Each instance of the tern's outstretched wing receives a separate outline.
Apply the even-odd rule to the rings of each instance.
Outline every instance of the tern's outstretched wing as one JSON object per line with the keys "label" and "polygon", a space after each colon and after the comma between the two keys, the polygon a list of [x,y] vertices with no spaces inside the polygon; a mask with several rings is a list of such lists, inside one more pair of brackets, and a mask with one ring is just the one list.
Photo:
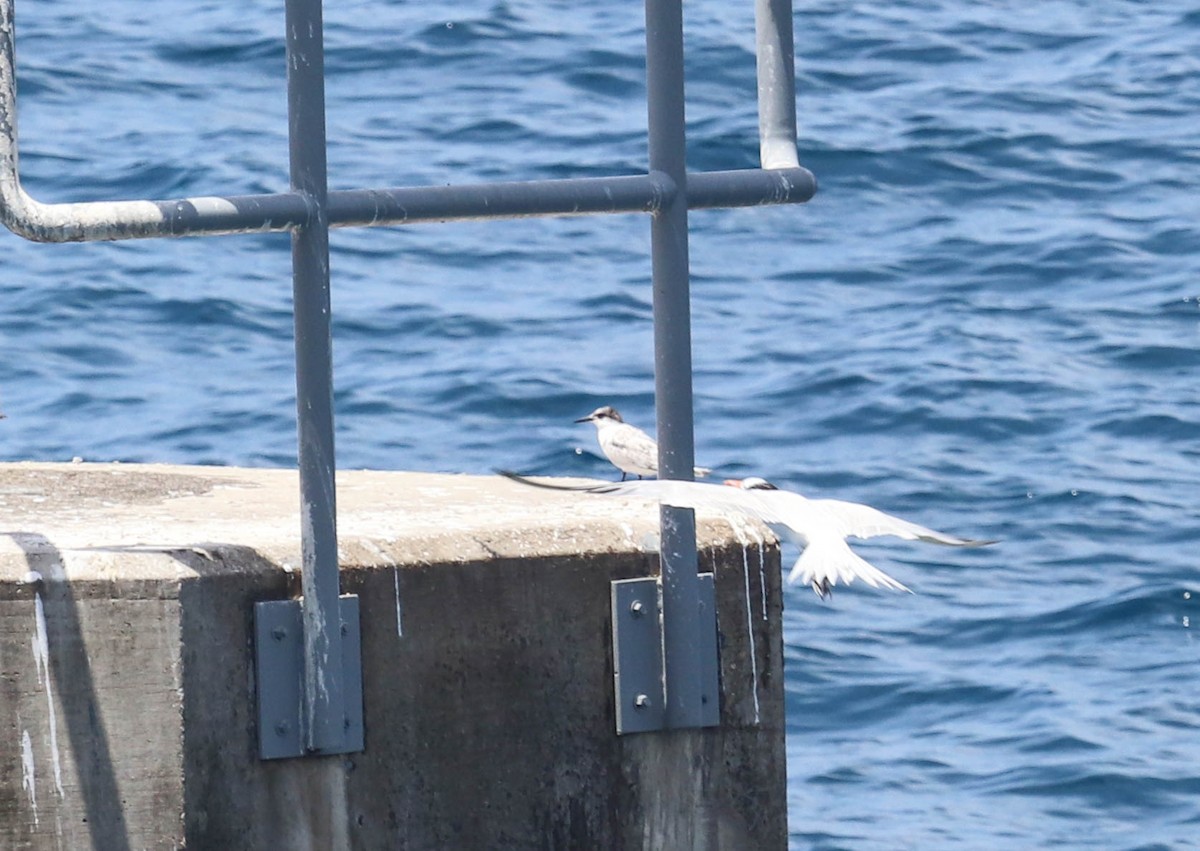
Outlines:
{"label": "tern's outstretched wing", "polygon": [[525,485],[549,490],[606,493],[606,485],[602,484],[590,485],[578,485],[556,484],[536,480],[509,470],[496,469],[496,473],[501,476]]}
{"label": "tern's outstretched wing", "polygon": [[847,537],[867,538],[889,536],[959,547],[977,547],[995,542],[958,538],[906,521],[865,505],[837,500],[811,500],[793,492],[778,490],[746,490],[712,484],[666,480],[647,480],[587,485],[557,485],[532,480],[501,470],[501,475],[536,487],[642,499],[679,507],[737,513],[757,519],[768,526],[778,535],[799,545],[804,550],[789,574],[789,582],[804,581],[823,597],[829,596],[833,586],[860,580],[869,585],[903,591],[910,590],[854,553],[845,541]]}
{"label": "tern's outstretched wing", "polygon": [[862,504],[828,499],[811,500],[793,492],[778,490],[745,490],[754,503],[754,514],[782,538],[790,538],[804,550],[790,573],[788,581],[809,583],[820,596],[827,597],[834,585],[859,579],[872,586],[904,591],[910,590],[854,553],[846,543],[846,537],[868,538],[890,536],[960,547],[980,546],[995,542],[971,540],[945,534],[896,517]]}
{"label": "tern's outstretched wing", "polygon": [[549,482],[534,480],[510,471],[496,470],[499,475],[521,483],[545,489],[591,493],[655,501],[669,506],[707,510],[734,510],[753,515],[741,496],[743,492],[721,485],[660,479],[642,480],[632,480],[621,482],[600,482],[584,485],[553,484]]}
{"label": "tern's outstretched wing", "polygon": [[880,536],[893,536],[908,540],[916,540],[948,546],[963,547],[977,547],[997,543],[991,540],[966,539],[940,532],[896,517],[866,505],[830,499],[810,500],[813,507],[835,519],[844,535],[865,539]]}

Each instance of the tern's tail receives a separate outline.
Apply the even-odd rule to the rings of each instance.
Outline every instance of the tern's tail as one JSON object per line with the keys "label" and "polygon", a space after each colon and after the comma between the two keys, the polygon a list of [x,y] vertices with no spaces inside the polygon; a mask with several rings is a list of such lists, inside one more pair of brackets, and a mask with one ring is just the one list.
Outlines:
{"label": "tern's tail", "polygon": [[882,587],[911,593],[910,589],[876,568],[851,550],[844,540],[837,538],[824,538],[810,541],[791,570],[788,579],[789,583],[803,582],[812,586],[815,591],[822,599],[830,595],[832,587],[839,583],[848,584],[858,579],[873,587]]}

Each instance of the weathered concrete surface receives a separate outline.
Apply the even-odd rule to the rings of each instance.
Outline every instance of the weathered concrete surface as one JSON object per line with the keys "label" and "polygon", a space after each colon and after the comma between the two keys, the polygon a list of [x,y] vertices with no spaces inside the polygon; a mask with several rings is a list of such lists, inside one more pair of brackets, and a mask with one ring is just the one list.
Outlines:
{"label": "weathered concrete surface", "polygon": [[783,692],[778,550],[761,542],[765,530],[699,517],[702,568],[716,567],[722,655],[722,728],[617,738],[614,731],[608,582],[655,572],[657,508],[643,503],[530,489],[498,478],[370,472],[340,474],[338,496],[343,591],[361,595],[366,749],[347,757],[262,762],[256,759],[252,603],[299,593],[298,490],[295,472],[166,466],[14,464],[0,469],[0,848],[376,849],[765,849],[786,847]]}

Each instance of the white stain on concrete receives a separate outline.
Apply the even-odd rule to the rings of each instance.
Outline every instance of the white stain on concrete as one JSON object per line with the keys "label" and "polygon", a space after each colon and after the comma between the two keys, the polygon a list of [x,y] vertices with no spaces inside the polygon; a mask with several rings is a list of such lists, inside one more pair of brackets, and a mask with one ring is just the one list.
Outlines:
{"label": "white stain on concrete", "polygon": [[747,630],[752,678],[750,690],[753,698],[755,724],[760,723],[760,704],[758,694],[758,677],[756,644],[751,613],[751,596],[749,578],[749,563],[748,548],[743,544],[743,558]]}
{"label": "white stain on concrete", "polygon": [[403,638],[401,602],[399,583],[399,571],[398,566],[393,565],[393,572],[395,595],[396,624],[397,636]]}
{"label": "white stain on concrete", "polygon": [[40,593],[35,593],[35,634],[33,642],[33,649],[38,677],[43,683],[47,698],[49,738],[56,791],[59,796],[63,796],[61,761],[57,738],[57,721],[51,679],[49,659],[48,634],[44,606]]}
{"label": "white stain on concrete", "polygon": [[758,548],[761,618],[767,620],[764,541],[759,525],[746,519],[730,517],[729,521],[735,536],[743,550],[743,571],[748,643],[752,678],[751,691],[753,698],[755,723],[760,723],[760,703],[758,693],[758,675],[756,643],[753,625],[753,615],[752,594],[750,584],[750,571],[749,546],[754,543]]}
{"label": "white stain on concrete", "polygon": [[394,584],[396,621],[397,636],[403,638],[402,623],[402,615],[399,576],[399,567],[394,557],[372,540],[364,540],[363,544],[365,548],[371,551],[380,558],[383,563],[392,567]]}
{"label": "white stain on concrete", "polygon": [[35,765],[33,755],[31,738],[27,730],[22,730],[22,784],[29,798],[34,817],[35,826],[39,823],[38,814],[36,788]]}
{"label": "white stain on concrete", "polygon": [[763,623],[768,621],[767,588],[766,583],[765,548],[766,544],[762,536],[758,536],[756,542],[758,550],[758,554],[760,581],[761,615]]}

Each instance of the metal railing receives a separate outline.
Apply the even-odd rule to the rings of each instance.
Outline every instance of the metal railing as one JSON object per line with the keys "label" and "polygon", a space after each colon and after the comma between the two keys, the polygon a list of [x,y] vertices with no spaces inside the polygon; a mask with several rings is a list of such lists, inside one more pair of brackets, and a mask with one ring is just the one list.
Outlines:
{"label": "metal railing", "polygon": [[[40,242],[96,241],[290,230],[292,234],[299,471],[301,496],[302,601],[278,601],[285,609],[259,609],[256,625],[260,673],[260,737],[262,758],[361,750],[361,664],[357,654],[357,600],[340,596],[337,554],[328,232],[331,227],[390,225],[432,221],[641,212],[651,214],[656,407],[661,477],[690,480],[694,462],[688,243],[688,209],[801,203],[815,194],[815,178],[797,163],[791,0],[756,0],[757,61],[761,169],[687,173],[681,0],[646,0],[649,166],[647,174],[565,180],[331,191],[327,189],[322,0],[286,0],[286,23],[291,189],[277,194],[46,204],[29,197],[19,182],[13,0],[0,0],[0,221],[19,235]],[[711,725],[715,705],[706,706],[701,684],[705,667],[695,648],[709,646],[713,612],[701,617],[694,520],[690,510],[662,509],[661,586],[664,708],[660,728]],[[276,697],[262,675],[262,655],[279,646],[300,670],[303,694]]]}

